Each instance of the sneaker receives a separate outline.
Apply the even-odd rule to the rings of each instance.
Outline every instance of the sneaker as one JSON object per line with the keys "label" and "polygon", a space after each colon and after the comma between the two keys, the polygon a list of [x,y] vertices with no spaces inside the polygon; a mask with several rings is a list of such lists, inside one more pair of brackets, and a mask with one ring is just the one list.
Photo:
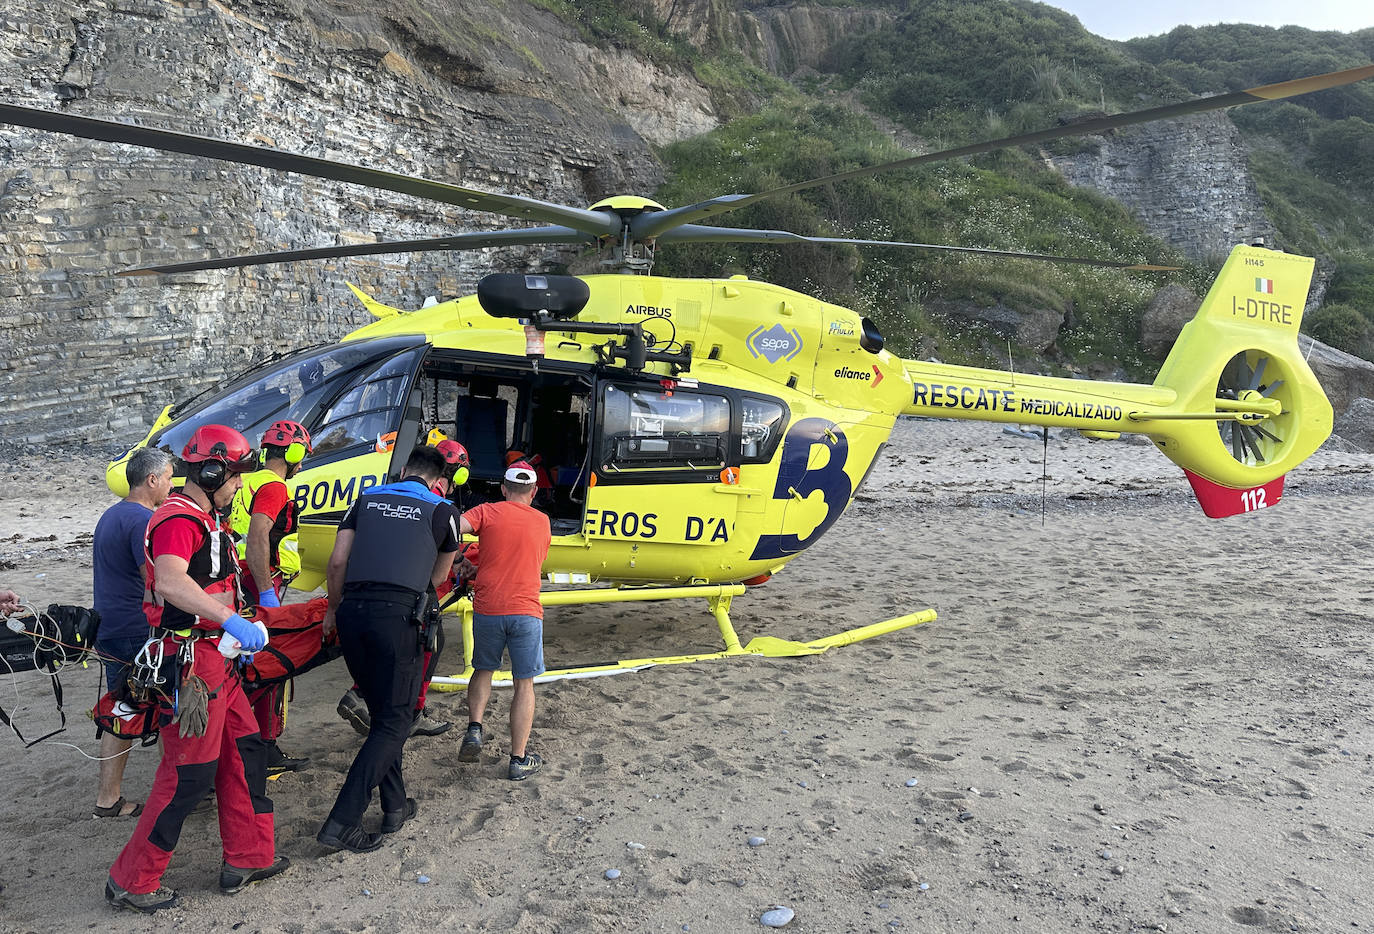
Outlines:
{"label": "sneaker", "polygon": [[426,707],[420,709],[415,715],[409,736],[435,736],[446,732],[452,727],[452,723],[448,721],[442,721],[431,717]]}
{"label": "sneaker", "polygon": [[461,743],[458,758],[462,762],[479,762],[481,750],[485,737],[484,729],[481,724],[470,724],[466,730]]}
{"label": "sneaker", "polygon": [[338,713],[356,732],[365,737],[370,733],[370,715],[365,702],[355,689],[350,688],[341,698],[336,709]]}
{"label": "sneaker", "polygon": [[285,856],[278,856],[270,866],[261,868],[239,868],[223,862],[219,882],[221,891],[227,895],[234,895],[250,884],[275,876],[290,867],[290,860]]}
{"label": "sneaker", "polygon": [[331,818],[327,820],[317,835],[317,841],[330,849],[346,849],[358,853],[371,852],[381,847],[384,842],[381,835],[367,832],[357,825],[346,825]]}
{"label": "sneaker", "polygon": [[407,798],[403,810],[384,812],[380,830],[382,834],[389,834],[398,831],[408,821],[416,816],[419,806],[414,798]]}
{"label": "sneaker", "polygon": [[527,753],[523,760],[512,757],[508,768],[508,778],[513,781],[521,781],[526,779],[541,770],[543,763],[542,757],[535,753]]}
{"label": "sneaker", "polygon": [[311,760],[307,757],[292,757],[282,751],[275,741],[266,742],[267,749],[266,756],[266,771],[268,775],[275,775],[290,771],[303,771],[308,767]]}
{"label": "sneaker", "polygon": [[133,893],[119,887],[112,878],[107,878],[105,890],[105,898],[110,905],[117,908],[125,908],[145,913],[152,913],[159,910],[177,907],[180,898],[175,891],[163,885],[151,893]]}

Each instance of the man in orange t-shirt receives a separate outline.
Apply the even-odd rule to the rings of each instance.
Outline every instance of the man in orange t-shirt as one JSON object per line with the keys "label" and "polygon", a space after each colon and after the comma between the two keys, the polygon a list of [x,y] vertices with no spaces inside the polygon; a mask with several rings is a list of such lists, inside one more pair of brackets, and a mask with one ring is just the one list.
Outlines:
{"label": "man in orange t-shirt", "polygon": [[482,720],[490,693],[493,672],[500,667],[504,650],[509,649],[514,690],[510,714],[510,759],[508,778],[522,781],[542,768],[542,757],[526,750],[535,707],[534,678],[545,671],[542,643],[542,606],[539,596],[542,566],[552,540],[548,517],[530,505],[537,490],[537,475],[531,464],[519,460],[507,468],[502,485],[505,502],[482,504],[461,514],[460,531],[480,534],[481,558],[474,583],[473,672],[468,685],[469,723],[460,748],[459,761],[477,762],[485,735]]}

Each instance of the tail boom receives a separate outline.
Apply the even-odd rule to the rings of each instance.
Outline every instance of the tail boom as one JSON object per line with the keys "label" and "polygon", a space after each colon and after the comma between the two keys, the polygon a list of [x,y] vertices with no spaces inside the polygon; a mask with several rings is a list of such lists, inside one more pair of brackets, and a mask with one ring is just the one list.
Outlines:
{"label": "tail boom", "polygon": [[1075,380],[908,360],[903,362],[913,395],[900,414],[1072,428],[1098,438],[1125,432],[1144,434],[1185,472],[1207,516],[1222,517],[1275,505],[1282,494],[1284,476],[1323,445],[1332,430],[1332,408],[1297,345],[1299,327],[1314,263],[1313,259],[1247,246],[1235,247],[1193,319],[1184,328],[1152,385]]}

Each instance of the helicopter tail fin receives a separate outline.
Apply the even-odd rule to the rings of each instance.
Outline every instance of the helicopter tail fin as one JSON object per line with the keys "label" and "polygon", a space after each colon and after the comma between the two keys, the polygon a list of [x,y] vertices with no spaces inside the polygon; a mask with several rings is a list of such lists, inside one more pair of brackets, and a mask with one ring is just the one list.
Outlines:
{"label": "helicopter tail fin", "polygon": [[371,314],[379,319],[401,314],[403,310],[381,303],[350,282],[346,282],[349,288]]}
{"label": "helicopter tail fin", "polygon": [[1142,428],[1168,457],[1183,468],[1205,513],[1214,519],[1277,504],[1286,473],[1316,451],[1332,433],[1332,408],[1300,350],[1298,334],[1314,262],[1309,258],[1248,246],[1235,246],[1195,317],[1184,328],[1154,382],[1175,392],[1176,402],[1163,411],[1140,414]]}

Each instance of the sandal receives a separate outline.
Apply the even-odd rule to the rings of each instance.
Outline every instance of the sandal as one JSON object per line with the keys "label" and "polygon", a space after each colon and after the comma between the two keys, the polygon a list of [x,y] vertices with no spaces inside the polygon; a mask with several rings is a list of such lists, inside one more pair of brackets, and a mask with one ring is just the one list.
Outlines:
{"label": "sandal", "polygon": [[97,818],[125,817],[130,818],[139,816],[142,812],[144,806],[142,802],[134,804],[133,810],[127,813],[123,813],[124,806],[129,803],[122,795],[113,805],[107,807],[95,806],[92,815]]}

